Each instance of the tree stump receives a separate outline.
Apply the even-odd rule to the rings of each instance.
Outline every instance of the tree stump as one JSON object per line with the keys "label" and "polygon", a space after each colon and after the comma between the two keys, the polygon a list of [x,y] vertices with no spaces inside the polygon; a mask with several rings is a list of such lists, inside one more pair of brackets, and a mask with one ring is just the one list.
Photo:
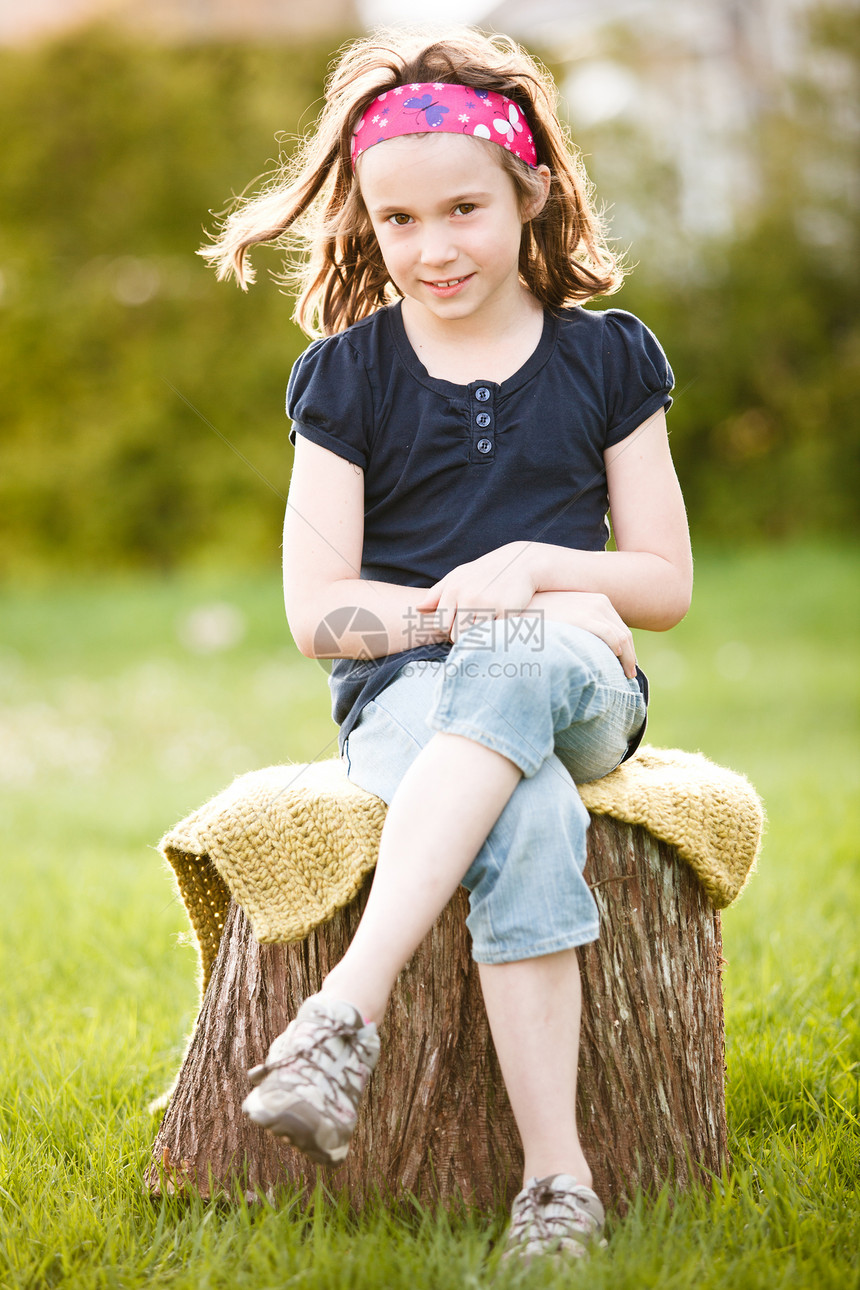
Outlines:
{"label": "tree stump", "polygon": [[[637,1186],[653,1192],[668,1180],[680,1189],[719,1173],[728,1162],[725,1115],[720,916],[710,906],[696,877],[672,850],[642,829],[595,815],[589,834],[588,874],[601,914],[601,939],[579,951],[583,982],[583,1013],[577,1117],[599,1196],[621,1210]],[[467,894],[460,888],[398,980],[381,1033],[382,1056],[368,1088],[347,1161],[335,1171],[320,1171],[330,1191],[345,1189],[357,1209],[375,1192],[390,1198],[412,1193],[424,1203],[464,1201],[485,1210],[510,1202],[521,1184],[522,1150],[491,1040],[465,924]],[[370,882],[350,905],[300,943],[258,945],[239,906],[232,904],[203,1006],[170,1104],[156,1138],[145,1182],[152,1193],[190,1189],[205,1197],[234,1193],[238,1184],[249,1198],[291,1184],[312,1191],[318,1170],[306,1157],[246,1119],[240,1108],[249,1087],[246,1074],[345,950],[357,926]]]}

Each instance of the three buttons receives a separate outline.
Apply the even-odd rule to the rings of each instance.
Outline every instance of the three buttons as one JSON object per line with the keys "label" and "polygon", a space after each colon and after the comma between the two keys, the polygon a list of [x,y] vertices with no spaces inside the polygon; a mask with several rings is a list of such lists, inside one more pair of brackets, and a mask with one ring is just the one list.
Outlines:
{"label": "three buttons", "polygon": [[[493,423],[493,417],[491,411],[482,409],[474,413],[474,423],[477,428],[485,432],[489,431]],[[477,440],[474,445],[478,453],[485,457],[492,453],[494,448],[494,440],[486,433]],[[492,392],[490,388],[480,384],[473,391],[475,400],[481,404],[489,404],[492,399]]]}

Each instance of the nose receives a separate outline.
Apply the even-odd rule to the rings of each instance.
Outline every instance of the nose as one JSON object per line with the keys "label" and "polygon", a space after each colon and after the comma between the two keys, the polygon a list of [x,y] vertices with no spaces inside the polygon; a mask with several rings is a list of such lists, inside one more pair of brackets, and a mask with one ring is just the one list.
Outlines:
{"label": "nose", "polygon": [[458,253],[450,231],[447,227],[427,224],[424,229],[421,246],[421,263],[427,266],[435,268],[451,264],[457,257]]}

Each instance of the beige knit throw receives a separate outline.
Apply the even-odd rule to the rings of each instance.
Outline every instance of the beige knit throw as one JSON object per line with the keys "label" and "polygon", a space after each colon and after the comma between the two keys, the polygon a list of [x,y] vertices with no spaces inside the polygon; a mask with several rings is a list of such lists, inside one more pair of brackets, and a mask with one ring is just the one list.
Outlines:
{"label": "beige knit throw", "polygon": [[[239,776],[229,787],[177,825],[161,839],[160,850],[171,865],[199,947],[202,990],[209,982],[231,896],[242,907],[259,942],[280,942],[301,939],[356,895],[366,874],[375,864],[386,804],[350,782],[340,759],[274,766]],[[763,805],[747,778],[712,763],[700,754],[646,747],[607,777],[578,787],[587,810],[641,826],[676,848],[697,874],[715,908],[724,908],[740,894],[755,864],[763,825]]]}

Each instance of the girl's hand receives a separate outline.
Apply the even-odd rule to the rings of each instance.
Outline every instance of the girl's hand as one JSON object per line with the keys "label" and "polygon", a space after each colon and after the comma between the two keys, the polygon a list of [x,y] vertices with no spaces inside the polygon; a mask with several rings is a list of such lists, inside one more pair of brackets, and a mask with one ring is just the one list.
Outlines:
{"label": "girl's hand", "polygon": [[602,639],[619,659],[628,678],[633,679],[636,675],[636,656],[632,633],[615,609],[608,597],[599,592],[559,591],[537,593],[533,598],[526,612],[542,611],[546,618],[562,621],[582,628]]}
{"label": "girl's hand", "polygon": [[421,613],[434,614],[452,642],[477,621],[519,613],[530,603],[537,589],[529,558],[533,544],[523,541],[515,541],[507,544],[479,558],[456,567],[426,592],[423,599],[414,606]]}

